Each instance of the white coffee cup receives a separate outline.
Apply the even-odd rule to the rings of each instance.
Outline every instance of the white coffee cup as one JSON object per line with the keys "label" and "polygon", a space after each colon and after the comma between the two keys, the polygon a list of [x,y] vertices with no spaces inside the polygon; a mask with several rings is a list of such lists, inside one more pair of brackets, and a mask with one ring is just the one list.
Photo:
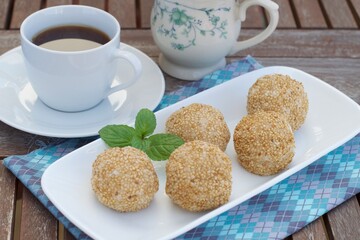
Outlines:
{"label": "white coffee cup", "polygon": [[[20,29],[22,50],[29,80],[34,90],[40,99],[47,105],[52,108],[57,110],[71,112],[82,111],[93,107],[100,103],[106,97],[113,93],[126,88],[135,83],[139,79],[142,69],[141,61],[134,54],[120,49],[120,25],[114,17],[105,11],[93,7],[74,5],[63,5],[44,9],[34,13],[26,18],[22,24]],[[32,41],[33,37],[43,31],[54,27],[73,25],[92,27],[105,33],[111,39],[107,43],[91,49],[76,51],[65,51],[51,50],[35,45]],[[118,63],[117,59],[125,59],[134,70],[132,76],[123,76],[127,81],[113,86],[113,82],[118,71]]]}

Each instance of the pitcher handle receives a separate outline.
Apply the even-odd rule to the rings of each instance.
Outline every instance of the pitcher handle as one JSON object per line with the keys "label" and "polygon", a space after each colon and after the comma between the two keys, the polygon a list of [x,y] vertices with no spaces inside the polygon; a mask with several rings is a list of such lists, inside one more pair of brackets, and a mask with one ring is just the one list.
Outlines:
{"label": "pitcher handle", "polygon": [[249,39],[242,41],[237,41],[234,45],[230,51],[228,55],[232,55],[239,51],[253,46],[263,41],[271,35],[276,28],[279,20],[278,4],[269,0],[246,0],[238,5],[238,13],[240,17],[241,22],[245,21],[246,17],[246,12],[248,8],[255,5],[259,5],[265,8],[268,13],[270,17],[270,21],[266,29],[257,35]]}

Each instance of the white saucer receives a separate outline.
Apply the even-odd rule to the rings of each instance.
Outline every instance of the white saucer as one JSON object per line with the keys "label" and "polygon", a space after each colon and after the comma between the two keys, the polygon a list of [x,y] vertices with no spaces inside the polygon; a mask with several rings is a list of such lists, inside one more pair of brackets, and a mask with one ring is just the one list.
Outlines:
{"label": "white saucer", "polygon": [[[147,108],[153,110],[160,102],[165,90],[165,83],[163,75],[158,66],[146,55],[140,51],[128,45],[121,43],[122,49],[127,50],[135,54],[141,61],[143,65],[143,72],[140,80],[129,88],[113,94],[92,109],[83,112],[71,113],[62,112],[54,110],[48,107],[38,99],[27,78],[23,58],[21,47],[15,48],[7,52],[0,57],[0,120],[13,127],[30,133],[52,137],[62,137],[67,138],[92,136],[97,135],[99,130],[104,126],[108,124],[126,124],[130,123],[134,120],[137,113],[141,108]],[[119,72],[116,81],[126,81],[124,77],[132,74],[131,69],[125,61],[121,63],[119,59]]]}

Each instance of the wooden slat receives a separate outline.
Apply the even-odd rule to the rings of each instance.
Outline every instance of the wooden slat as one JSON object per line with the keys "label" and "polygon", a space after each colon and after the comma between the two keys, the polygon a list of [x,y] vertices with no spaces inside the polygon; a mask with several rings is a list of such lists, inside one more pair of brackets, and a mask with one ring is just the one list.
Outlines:
{"label": "wooden slat", "polygon": [[295,19],[291,8],[289,0],[272,0],[275,2],[279,5],[279,21],[277,29],[278,28],[295,28],[297,27]]}
{"label": "wooden slat", "polygon": [[21,225],[20,234],[20,239],[26,240],[39,239],[56,240],[58,235],[57,232],[57,221],[43,205],[24,187],[22,203]]}
{"label": "wooden slat", "polygon": [[264,13],[263,8],[259,6],[253,6],[249,8],[246,13],[246,19],[242,24],[242,28],[264,28],[266,25],[266,19]]}
{"label": "wooden slat", "polygon": [[360,209],[359,204],[355,196],[349,200],[337,207],[332,211],[328,213],[328,217],[329,223],[331,227],[332,234],[334,237],[334,239],[359,239],[360,233]]}
{"label": "wooden slat", "polygon": [[12,173],[3,166],[2,161],[0,161],[0,239],[4,240],[8,240],[12,239],[12,231],[14,222],[15,208],[15,204],[16,198],[15,200],[16,179]]}
{"label": "wooden slat", "polygon": [[122,29],[127,28],[135,28],[137,27],[136,20],[136,7],[135,0],[120,0],[122,1],[116,0],[108,0],[109,9],[108,10],[110,13],[116,17],[120,24]]}
{"label": "wooden slat", "polygon": [[1,1],[0,2],[0,29],[5,29],[6,21],[8,16],[8,12],[10,3],[10,0],[3,0]]}
{"label": "wooden slat", "polygon": [[311,240],[328,240],[326,230],[324,225],[322,222],[322,218],[319,218],[313,222],[309,224],[305,227],[299,231],[292,235],[292,240],[302,240],[306,239]]}
{"label": "wooden slat", "polygon": [[79,3],[81,5],[85,5],[95,7],[101,9],[105,9],[105,0],[80,0]]}
{"label": "wooden slat", "polygon": [[72,0],[47,0],[46,3],[46,7],[57,6],[59,5],[72,4]]}
{"label": "wooden slat", "polygon": [[75,240],[76,238],[69,232],[65,229],[64,232],[64,236],[63,240]]}
{"label": "wooden slat", "polygon": [[[294,31],[290,30],[281,30],[277,29],[270,37],[260,44],[248,49],[246,49],[235,55],[238,55],[236,56],[248,54],[255,56],[289,57],[343,57],[360,58],[360,46],[357,39],[360,39],[360,31],[344,30],[329,30],[325,31],[319,30],[298,30]],[[246,39],[260,32],[252,29],[246,31],[242,31],[242,37]]]}
{"label": "wooden slat", "polygon": [[76,238],[68,231],[67,230],[64,226],[64,225],[59,222],[58,225],[58,231],[59,233],[58,240],[75,240]]}
{"label": "wooden slat", "polygon": [[150,28],[150,21],[151,11],[153,6],[154,0],[140,0],[140,18],[141,28]]}
{"label": "wooden slat", "polygon": [[350,0],[358,15],[359,17],[360,15],[360,0]]}
{"label": "wooden slat", "polygon": [[15,1],[11,22],[10,27],[11,29],[15,29],[20,28],[20,26],[22,22],[27,16],[36,11],[40,9],[41,5],[41,0],[34,0],[30,1],[26,0],[15,0]]}
{"label": "wooden slat", "polygon": [[0,142],[1,148],[0,146],[1,157],[5,157],[10,155],[12,154],[23,153],[23,154],[27,152],[26,147],[27,149],[24,137],[29,139],[29,135],[24,133],[24,132],[16,130],[13,128],[1,122],[0,123]]}
{"label": "wooden slat", "polygon": [[350,2],[351,4],[354,9],[355,15],[356,13],[355,19],[356,17],[359,28],[360,26],[360,0],[350,0]]}
{"label": "wooden slat", "polygon": [[320,6],[318,1],[316,0],[293,0],[293,3],[296,9],[296,13],[298,17],[301,28],[327,28],[327,25]]}
{"label": "wooden slat", "polygon": [[331,26],[334,28],[357,28],[357,24],[347,3],[347,1],[341,0],[322,0],[323,6],[325,10],[330,21]]}
{"label": "wooden slat", "polygon": [[19,31],[17,30],[0,30],[0,55],[9,50],[15,47],[20,45],[20,38]]}
{"label": "wooden slat", "polygon": [[55,141],[50,138],[36,135],[35,135],[18,130],[9,126],[2,122],[0,122],[0,149],[1,157],[6,157],[12,155],[19,155],[26,154],[45,145]]}

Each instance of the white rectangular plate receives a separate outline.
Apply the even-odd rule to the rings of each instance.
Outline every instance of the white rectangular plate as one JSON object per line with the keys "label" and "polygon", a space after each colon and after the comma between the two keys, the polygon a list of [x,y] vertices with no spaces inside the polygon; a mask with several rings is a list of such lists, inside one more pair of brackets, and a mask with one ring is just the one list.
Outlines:
{"label": "white rectangular plate", "polygon": [[45,172],[42,178],[42,188],[54,205],[72,222],[90,236],[96,239],[167,239],[175,237],[193,228],[211,218],[239,204],[270,187],[303,168],[355,136],[360,130],[360,109],[359,105],[339,91],[315,77],[296,69],[285,67],[267,67],[241,76],[175,104],[156,113],[158,125],[156,132],[163,132],[165,122],[169,115],[181,107],[195,102],[209,104],[219,109],[224,115],[231,133],[241,118],[247,114],[246,107],[248,90],[257,79],[263,75],[277,73],[286,74],[303,83],[309,99],[309,110],[307,118],[303,126],[295,133],[296,147],[296,153],[292,162],[286,170],[274,176],[264,177],[248,173],[238,164],[231,139],[226,151],[232,160],[233,168],[233,188],[230,200],[227,204],[212,211],[199,213],[190,213],[175,206],[165,193],[165,162],[154,162],[160,183],[159,190],[150,206],[146,209],[135,213],[122,213],[109,209],[98,202],[91,188],[91,178],[92,164],[98,154],[106,149],[106,145],[99,139],[63,157],[50,166]]}

